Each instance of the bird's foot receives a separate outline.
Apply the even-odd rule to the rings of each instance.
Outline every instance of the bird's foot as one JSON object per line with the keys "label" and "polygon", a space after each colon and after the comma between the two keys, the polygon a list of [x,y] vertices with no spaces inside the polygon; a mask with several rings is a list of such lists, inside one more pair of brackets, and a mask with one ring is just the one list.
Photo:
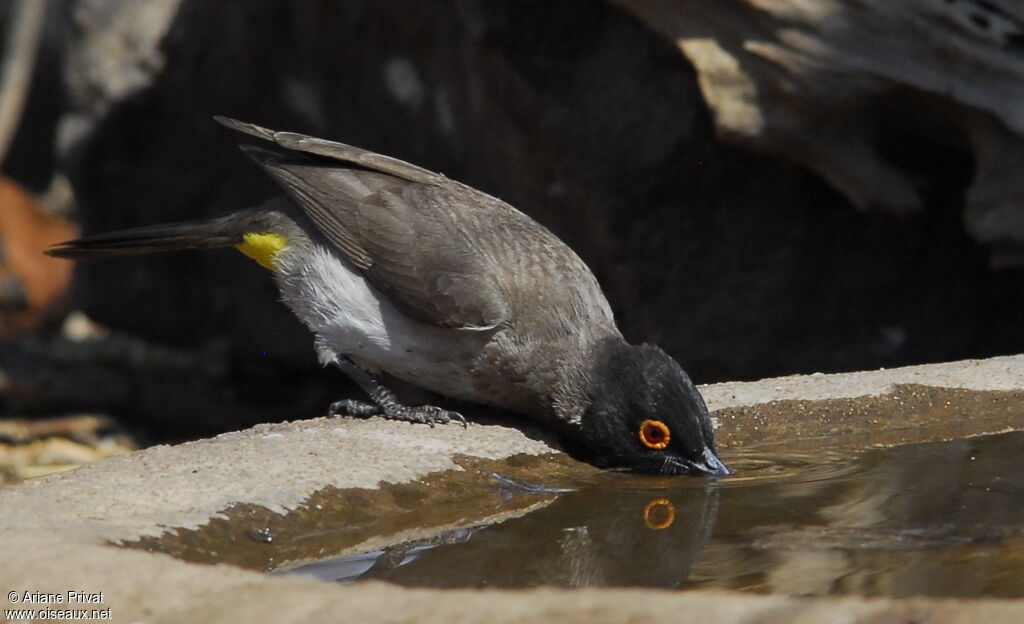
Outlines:
{"label": "bird's foot", "polygon": [[431,405],[417,406],[409,406],[393,401],[387,401],[382,405],[351,399],[345,399],[335,402],[330,406],[328,414],[332,417],[336,416],[366,418],[379,415],[389,420],[403,421],[415,423],[426,424],[433,427],[437,424],[447,424],[453,421],[459,422],[466,429],[467,425],[466,419],[459,413]]}
{"label": "bird's foot", "polygon": [[372,403],[350,399],[342,399],[330,405],[328,413],[329,417],[343,416],[364,418],[381,414],[382,410],[379,406]]}
{"label": "bird's foot", "polygon": [[408,406],[396,403],[390,406],[384,406],[383,415],[386,419],[428,424],[431,428],[438,424],[448,424],[454,420],[467,429],[466,418],[459,413],[431,405],[415,406]]}
{"label": "bird's foot", "polygon": [[466,428],[467,424],[466,419],[459,413],[431,405],[417,406],[407,406],[400,402],[394,394],[384,386],[373,376],[346,357],[333,356],[332,362],[353,379],[369,396],[371,400],[367,402],[351,399],[338,401],[331,405],[328,413],[332,416],[342,415],[346,416],[365,417],[382,415],[385,419],[427,424],[432,427],[438,424],[446,424],[454,420]]}

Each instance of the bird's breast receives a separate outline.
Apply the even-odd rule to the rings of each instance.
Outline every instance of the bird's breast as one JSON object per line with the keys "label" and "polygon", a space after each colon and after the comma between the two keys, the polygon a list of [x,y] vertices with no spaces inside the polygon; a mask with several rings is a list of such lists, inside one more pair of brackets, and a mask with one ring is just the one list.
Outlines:
{"label": "bird's breast", "polygon": [[405,316],[351,264],[327,247],[310,244],[306,246],[289,246],[276,254],[277,278],[283,300],[323,343],[338,354],[351,356],[422,388],[445,395],[472,401],[489,402],[478,393],[473,384],[474,368],[488,337],[477,332],[467,332],[429,325]]}

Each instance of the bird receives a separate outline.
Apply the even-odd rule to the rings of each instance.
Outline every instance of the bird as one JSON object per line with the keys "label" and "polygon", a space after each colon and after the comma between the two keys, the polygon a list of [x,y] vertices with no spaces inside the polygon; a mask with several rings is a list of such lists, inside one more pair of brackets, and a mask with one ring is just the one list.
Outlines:
{"label": "bird", "polygon": [[217,116],[215,121],[263,143],[239,146],[284,192],[254,207],[203,220],[139,227],[66,241],[46,250],[50,256],[79,260],[107,259],[170,251],[234,247],[273,273],[283,301],[311,332],[321,365],[338,367],[366,393],[366,400],[347,398],[330,405],[330,416],[372,417],[435,425],[466,421],[460,413],[433,405],[405,405],[381,379],[384,373],[447,398],[504,409],[558,435],[569,453],[598,467],[653,474],[725,476],[731,473],[717,454],[711,417],[701,394],[678,362],[654,344],[631,345],[624,339],[596,277],[576,253],[540,223],[497,198],[440,174],[401,160],[337,142]]}

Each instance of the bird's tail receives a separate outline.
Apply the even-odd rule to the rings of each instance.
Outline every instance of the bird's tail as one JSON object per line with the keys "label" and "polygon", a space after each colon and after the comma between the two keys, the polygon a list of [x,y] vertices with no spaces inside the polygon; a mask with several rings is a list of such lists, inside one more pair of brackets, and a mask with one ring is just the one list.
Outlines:
{"label": "bird's tail", "polygon": [[254,218],[243,212],[200,221],[183,222],[121,230],[72,240],[57,244],[44,253],[55,257],[79,260],[107,259],[143,255],[152,253],[181,250],[222,248],[243,244],[246,234],[251,231]]}

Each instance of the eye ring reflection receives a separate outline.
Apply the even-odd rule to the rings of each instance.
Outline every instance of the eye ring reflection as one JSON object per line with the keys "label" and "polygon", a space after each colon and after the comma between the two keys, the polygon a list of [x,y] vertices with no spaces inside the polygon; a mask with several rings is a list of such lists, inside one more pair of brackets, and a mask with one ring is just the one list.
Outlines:
{"label": "eye ring reflection", "polygon": [[674,506],[668,498],[657,498],[652,500],[647,503],[643,511],[643,519],[646,526],[652,530],[662,530],[671,526],[675,519],[675,510]]}

